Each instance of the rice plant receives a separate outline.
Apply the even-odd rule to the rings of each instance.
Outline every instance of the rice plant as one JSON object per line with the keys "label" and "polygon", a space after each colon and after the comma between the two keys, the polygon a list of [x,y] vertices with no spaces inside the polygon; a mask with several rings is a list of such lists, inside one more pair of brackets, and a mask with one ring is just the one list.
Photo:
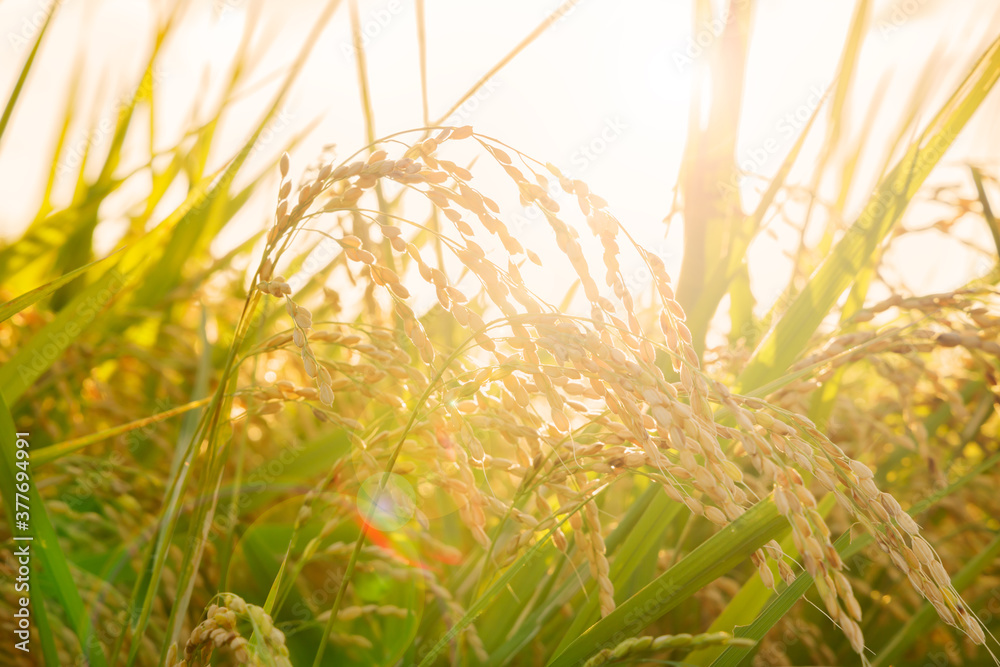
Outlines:
{"label": "rice plant", "polygon": [[[187,100],[162,101],[156,79],[166,52],[196,21],[196,3],[156,4],[153,46],[111,123],[68,170],[69,128],[79,122],[78,89],[67,91],[38,211],[0,249],[0,436],[5,545],[0,664],[95,665],[718,665],[975,665],[996,663],[998,530],[996,488],[1000,314],[995,164],[963,164],[954,183],[934,179],[976,112],[995,114],[1000,38],[964,46],[961,76],[950,80],[928,65],[893,136],[847,132],[863,44],[878,22],[875,2],[857,1],[829,89],[807,116],[776,172],[748,197],[736,155],[755,2],[693,3],[693,32],[714,19],[720,30],[698,67],[690,115],[672,209],[648,214],[683,226],[683,263],[677,275],[593,185],[505,138],[448,119],[524,51],[564,29],[579,0],[559,4],[437,120],[430,115],[426,3],[412,6],[423,126],[380,136],[376,131],[364,25],[357,0],[318,4],[289,64],[278,69],[257,55],[269,37],[258,9],[220,2],[214,12],[248,14],[227,78],[210,96],[191,80]],[[334,24],[349,30],[365,137],[300,158],[308,123],[274,141],[273,123]],[[911,293],[890,275],[908,239],[930,231],[963,240],[983,268],[972,282],[938,293]],[[4,149],[26,96],[52,94],[37,85],[48,34],[66,8],[47,7],[21,57],[0,123],[0,161],[24,159]],[[751,279],[770,270],[752,255],[781,224],[797,235],[787,286],[769,310],[760,309]],[[189,120],[173,144],[162,148],[155,128],[163,110]],[[234,152],[220,156],[221,134],[252,120]],[[271,96],[251,109],[240,102],[260,89]],[[871,160],[883,165],[872,182],[860,175]],[[526,216],[540,224],[528,234],[514,222]],[[30,543],[29,576],[16,555]]]}

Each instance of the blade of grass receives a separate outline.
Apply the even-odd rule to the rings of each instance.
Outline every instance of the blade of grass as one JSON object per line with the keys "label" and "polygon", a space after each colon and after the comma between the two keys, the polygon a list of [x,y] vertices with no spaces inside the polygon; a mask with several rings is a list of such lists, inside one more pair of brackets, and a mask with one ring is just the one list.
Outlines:
{"label": "blade of grass", "polygon": [[548,663],[548,667],[570,667],[579,664],[601,649],[614,647],[624,639],[636,634],[702,588],[746,560],[750,554],[775,537],[788,523],[769,498],[758,503],[746,513],[727,527],[720,530],[668,570],[591,627],[564,650]]}
{"label": "blade of grass", "polygon": [[[16,403],[24,393],[65,351],[85,330],[97,320],[99,315],[117,296],[135,275],[135,271],[123,272],[117,268],[123,264],[121,259],[112,268],[86,289],[78,294],[73,301],[59,312],[56,317],[38,332],[11,357],[0,369],[0,390],[9,402]],[[130,255],[126,252],[123,259]]]}
{"label": "blade of grass", "polygon": [[[571,603],[571,599],[589,578],[589,566],[583,563],[573,574],[562,581],[554,592],[538,600],[543,606],[524,618],[514,632],[498,649],[491,651],[491,665],[500,665],[505,664],[521,651],[531,639],[535,637],[547,620],[555,616],[558,610]],[[650,485],[629,508],[624,516],[605,541],[606,550],[609,557],[624,548],[624,543],[638,528],[639,522],[656,496],[662,494],[662,490],[654,485]],[[556,567],[560,569],[565,561],[561,561]],[[485,625],[481,632],[489,630]]]}
{"label": "blade of grass", "polygon": [[[887,667],[897,663],[911,644],[929,632],[938,620],[937,612],[931,604],[925,602],[917,612],[911,616],[899,631],[876,653],[876,657],[872,661],[872,667]],[[1000,535],[981,551],[975,554],[964,567],[953,579],[953,585],[960,594],[966,589],[989,567],[995,564],[995,559],[1000,553]]]}
{"label": "blade of grass", "polygon": [[[810,588],[813,580],[807,573],[802,573],[795,581],[781,592],[750,625],[734,628],[734,635],[755,640],[759,642],[770,630]],[[1000,452],[985,460],[958,479],[907,510],[910,515],[915,518],[944,498],[949,496],[983,473],[1000,463]],[[868,533],[851,542],[849,534],[845,534],[834,544],[845,562],[857,554],[866,546],[874,541]],[[739,647],[729,647],[721,656],[712,663],[712,667],[736,667],[749,655],[753,648]]]}
{"label": "blade of grass", "polygon": [[420,662],[418,667],[428,667],[433,664],[437,658],[455,636],[462,631],[484,610],[491,600],[503,590],[518,572],[535,558],[538,552],[558,529],[586,504],[586,501],[575,506],[560,522],[529,548],[482,594],[475,601],[467,610],[464,616],[455,623],[440,639]]}
{"label": "blade of grass", "polygon": [[[728,252],[744,218],[739,188],[732,186],[737,177],[736,153],[747,51],[749,43],[750,3],[727,2],[728,10],[722,31],[703,62],[695,63],[699,70],[691,100],[689,115],[688,143],[683,156],[681,182],[684,206],[684,254],[677,290],[677,299],[689,315],[687,322],[697,352],[701,354],[710,319],[725,291],[725,285],[710,294],[704,290],[712,267],[726,265],[733,254]],[[696,0],[693,33],[717,19],[709,0]],[[710,82],[709,109],[702,109],[703,97],[700,87]]]}
{"label": "blade of grass", "polygon": [[998,253],[998,258],[1000,258],[1000,224],[994,214],[983,184],[982,175],[979,169],[975,167],[971,167],[971,172],[977,191],[977,195],[983,210],[983,217],[988,226],[996,248]]}
{"label": "blade of grass", "polygon": [[[107,665],[101,645],[95,639],[90,619],[59,543],[57,534],[48,516],[43,502],[29,473],[21,476],[29,478],[28,482],[19,482],[18,473],[25,472],[16,468],[19,435],[4,396],[0,393],[0,489],[11,534],[24,536],[25,530],[15,530],[15,511],[30,511],[30,540],[26,541],[30,553],[39,559],[41,567],[37,569],[37,575],[56,598],[80,644],[80,652],[96,667]],[[44,605],[40,586],[31,588],[30,599],[36,609]],[[19,484],[27,484],[27,492],[22,494],[18,489]],[[51,636],[44,640],[51,648],[55,644]]]}
{"label": "blade of grass", "polygon": [[[233,337],[226,366],[222,372],[217,392],[208,412],[210,416],[204,431],[207,437],[206,470],[197,497],[209,499],[209,502],[199,504],[192,519],[184,566],[178,578],[178,597],[170,612],[167,628],[168,641],[164,643],[161,653],[161,661],[171,644],[176,641],[194,588],[195,574],[200,563],[217,503],[225,466],[225,455],[229,445],[228,440],[221,437],[228,424],[228,416],[237,377],[234,366],[241,353],[246,336],[256,317],[260,293],[255,291],[248,299]],[[230,164],[223,178],[228,184],[245,160],[268,120],[276,112],[329,20],[340,4],[340,0],[330,0],[325,6],[302,46],[271,106],[239,154]],[[168,521],[164,527],[166,539],[159,542],[165,552],[178,517],[177,512],[164,516]],[[142,622],[143,629],[148,619],[154,586],[146,597]],[[133,664],[137,653],[138,641],[129,655],[129,665]],[[158,557],[157,584],[163,561],[164,553]],[[195,438],[193,442],[201,442],[202,438]]]}
{"label": "blade of grass", "polygon": [[565,0],[509,52],[492,67],[469,89],[455,102],[451,108],[439,117],[432,125],[436,126],[444,124],[450,116],[461,108],[463,104],[528,46],[536,40],[549,28],[567,13],[573,10],[580,0]]}
{"label": "blade of grass", "polygon": [[52,4],[41,27],[30,52],[22,68],[18,78],[5,106],[3,113],[0,117],[0,145],[6,129],[20,96],[42,42],[59,6],[58,4]]}
{"label": "blade of grass", "polygon": [[[793,255],[794,266],[791,276],[792,284],[803,272],[801,267],[808,256],[806,252],[806,239],[811,227],[812,214],[815,209],[821,182],[837,150],[841,148],[840,143],[845,117],[844,110],[855,72],[860,52],[867,30],[871,4],[869,0],[861,0],[856,5],[840,60],[834,85],[826,137],[813,173],[812,181],[808,187],[809,197],[807,208],[799,232],[798,250]],[[834,225],[828,225],[827,229],[833,229]]]}
{"label": "blade of grass", "polygon": [[49,446],[40,450],[33,457],[32,462],[35,467],[40,467],[94,444],[117,437],[134,430],[147,427],[152,424],[157,423],[202,407],[210,402],[211,398],[203,398],[169,410],[115,427]]}
{"label": "blade of grass", "polygon": [[69,129],[75,114],[75,107],[78,102],[79,83],[84,65],[84,59],[82,55],[77,60],[77,64],[74,70],[68,91],[63,114],[63,120],[49,161],[50,167],[38,212],[33,223],[43,219],[52,211],[52,194],[57,176],[60,170],[61,156],[69,133]]}
{"label": "blade of grass", "polygon": [[425,4],[424,0],[416,0],[415,4],[418,44],[421,87],[422,117],[422,124],[425,126],[430,126],[427,69],[427,51],[425,9]]}
{"label": "blade of grass", "polygon": [[739,271],[751,242],[760,229],[765,217],[785,183],[788,176],[797,160],[823,105],[819,103],[813,111],[795,142],[772,179],[753,212],[743,220],[740,228],[736,229],[732,236],[730,248],[724,260],[716,263],[703,287],[703,296],[699,298],[689,313],[689,319],[698,321],[703,328],[707,326],[717,307],[718,303]]}
{"label": "blade of grass", "polygon": [[[159,53],[173,20],[182,7],[182,3],[173,6],[164,25],[158,29],[153,46],[142,75],[129,96],[116,106],[117,117],[108,152],[97,178],[92,184],[85,185],[83,180],[84,174],[83,165],[80,171],[81,181],[77,184],[80,196],[86,203],[79,208],[82,214],[77,217],[68,241],[58,249],[55,267],[57,272],[66,272],[71,267],[91,261],[94,231],[99,221],[98,213],[103,200],[122,182],[115,179],[114,174],[121,162],[122,150],[138,104],[149,99],[150,92],[154,84],[154,74]],[[61,287],[53,296],[52,303],[54,310],[60,310],[83,288],[82,281],[72,281]]]}
{"label": "blade of grass", "polygon": [[[612,562],[609,576],[614,586],[616,603],[629,598],[655,571],[656,560],[666,532],[683,505],[672,501],[656,486],[657,493],[649,507],[639,518],[635,528],[626,536],[620,552]],[[556,656],[589,627],[599,620],[600,614],[596,592],[596,584],[592,584],[591,593],[579,609],[573,622],[554,652]]]}
{"label": "blade of grass", "polygon": [[117,254],[121,249],[106,257],[89,263],[74,270],[53,281],[32,290],[0,305],[0,323],[12,316],[51,294],[61,286],[80,276],[94,266],[103,262]]}
{"label": "blade of grass", "polygon": [[748,263],[742,262],[729,286],[730,306],[730,331],[729,340],[732,345],[736,345],[741,338],[748,337],[748,345],[752,346],[756,344],[756,340],[752,338],[753,324],[753,307],[755,302],[751,287]]}
{"label": "blade of grass", "polygon": [[930,172],[940,160],[1000,76],[1000,39],[996,39],[983,53],[964,80],[918,140],[912,143],[906,154],[881,184],[859,218],[826,258],[804,289],[758,347],[739,379],[739,391],[754,389],[777,377],[793,363],[823,319],[888,234]]}
{"label": "blade of grass", "polygon": [[[757,616],[772,597],[772,591],[766,587],[758,574],[754,573],[729,602],[723,610],[712,622],[706,632],[730,631],[734,628],[751,622]],[[727,647],[717,646],[696,650],[686,656],[686,661],[693,666],[710,665]],[[836,504],[835,495],[827,494],[819,503],[817,510],[824,519]],[[780,541],[783,552],[791,558],[796,558],[798,552],[794,545],[794,539],[789,535]],[[776,571],[774,580],[778,581]]]}
{"label": "blade of grass", "polygon": [[[755,616],[761,611],[771,594],[763,585],[758,576],[754,576],[742,588],[710,626],[709,631],[729,630],[738,626],[751,624]],[[946,402],[934,413],[925,418],[924,426],[930,436],[934,437],[939,423],[944,420],[945,413],[950,414],[951,406]],[[722,654],[723,648],[710,648],[697,651],[688,656],[688,660],[695,665],[706,665]],[[884,482],[883,471],[897,469],[898,457],[906,454],[906,450],[899,448],[897,456],[891,456],[885,464],[879,466],[877,478],[880,483]],[[820,512],[824,517],[833,508],[834,497],[828,494],[820,504]],[[794,546],[787,541],[781,545],[787,554],[795,553]],[[968,400],[976,393],[974,389],[967,388],[968,395],[963,397]],[[962,447],[973,438],[975,434],[971,434],[961,443]],[[815,415],[811,411],[810,418]]]}
{"label": "blade of grass", "polygon": [[42,648],[42,656],[46,665],[54,664],[58,664],[59,658],[58,650],[55,644],[55,637],[45,604],[40,595],[38,596],[39,604],[33,606],[32,610],[34,614],[34,618]]}

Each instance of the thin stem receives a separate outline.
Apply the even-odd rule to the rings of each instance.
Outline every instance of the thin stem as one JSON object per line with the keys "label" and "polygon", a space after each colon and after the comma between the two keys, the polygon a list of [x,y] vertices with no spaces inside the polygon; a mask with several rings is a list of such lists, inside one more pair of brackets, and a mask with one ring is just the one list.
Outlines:
{"label": "thin stem", "polygon": [[[354,571],[358,557],[364,545],[370,523],[374,517],[381,496],[390,478],[393,468],[405,441],[416,420],[419,408],[429,399],[430,395],[449,367],[476,337],[472,336],[467,339],[447,358],[440,369],[421,396],[413,410],[396,446],[392,452],[376,491],[373,495],[370,509],[367,516],[360,526],[360,534],[356,542],[330,611],[330,615],[325,625],[313,666],[317,667],[321,665],[324,652],[337,617],[337,612],[346,592],[347,586]],[[483,328],[484,332],[489,329],[490,323]]]}
{"label": "thin stem", "polygon": [[427,73],[427,49],[426,34],[425,7],[424,0],[417,0],[415,1],[419,56],[419,63],[421,82],[422,112],[422,121],[425,126],[430,125],[429,116],[428,82]]}

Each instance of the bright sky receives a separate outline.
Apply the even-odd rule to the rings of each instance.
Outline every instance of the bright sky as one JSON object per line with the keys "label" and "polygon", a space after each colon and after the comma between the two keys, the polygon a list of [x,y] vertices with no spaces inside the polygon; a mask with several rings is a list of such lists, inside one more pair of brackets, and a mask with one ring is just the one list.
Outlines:
{"label": "bright sky", "polygon": [[[583,0],[521,54],[459,112],[457,119],[589,182],[640,240],[667,257],[674,276],[680,259],[679,227],[664,241],[665,224],[685,138],[693,59],[713,37],[711,25],[692,31],[689,0]],[[154,13],[138,0],[76,0],[64,3],[0,151],[0,233],[14,237],[35,212],[71,77],[79,65],[81,97],[77,122],[70,130],[69,146],[106,145],[110,131],[88,132],[88,127],[107,125],[115,102],[136,80],[148,52]],[[739,159],[747,171],[767,176],[775,170],[794,139],[794,132],[832,79],[854,3],[813,0],[758,0],[751,42]],[[932,52],[944,85],[934,86],[921,117],[926,120],[999,26],[995,0],[885,0],[876,3],[875,22],[864,46],[858,86],[869,93],[851,99],[857,121],[847,130],[855,136],[874,92],[888,72],[893,78],[869,140],[875,149],[862,166],[862,175],[871,186],[900,113]],[[555,0],[507,0],[503,2],[427,0],[430,116],[437,119],[476,80],[559,5]],[[163,70],[157,73],[158,131],[165,147],[191,116],[193,105],[203,112],[211,108],[246,24],[248,0],[204,0],[185,16],[186,26],[167,44]],[[300,166],[315,157],[324,144],[336,143],[342,156],[365,144],[345,2],[314,52],[280,118],[272,125],[274,150],[315,118],[321,122],[292,157]],[[414,4],[411,0],[376,0],[360,2],[378,135],[422,125]],[[264,27],[277,33],[258,50],[254,81],[281,71],[292,59],[323,3],[263,0]],[[948,289],[963,283],[978,270],[960,242],[933,239],[911,245],[898,267],[914,289]],[[6,0],[0,6],[0,90],[10,90],[29,47],[19,37],[30,37],[53,0]],[[996,90],[945,162],[995,161],[1000,130],[995,122],[999,105]],[[217,161],[233,153],[273,91],[273,85],[247,97],[228,117]],[[779,270],[755,273],[755,289],[765,298],[785,283]],[[113,244],[115,201],[108,202],[102,238]],[[244,223],[259,228],[274,202],[270,200]],[[769,259],[786,240],[775,243],[753,249],[757,259]],[[747,178],[744,195],[751,203],[760,182]],[[247,229],[234,226],[224,244],[245,237]],[[251,172],[273,156],[266,148],[251,167]],[[849,203],[848,219],[859,212],[861,199]],[[959,168],[941,175],[970,180]],[[969,229],[966,236],[985,238],[985,229]],[[947,269],[929,275],[930,261]],[[141,193],[145,184],[138,178],[131,193]]]}

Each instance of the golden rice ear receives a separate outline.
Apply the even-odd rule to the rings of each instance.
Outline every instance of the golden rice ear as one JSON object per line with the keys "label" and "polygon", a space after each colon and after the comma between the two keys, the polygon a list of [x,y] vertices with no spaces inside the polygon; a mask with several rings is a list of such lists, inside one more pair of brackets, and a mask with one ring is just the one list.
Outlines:
{"label": "golden rice ear", "polygon": [[[286,401],[309,401],[317,420],[364,430],[362,415],[348,416],[357,393],[406,417],[406,426],[380,426],[353,456],[359,477],[386,472],[421,479],[425,493],[445,494],[468,542],[496,555],[500,565],[514,564],[546,535],[569,556],[585,562],[594,583],[594,613],[606,618],[616,609],[615,584],[606,544],[607,528],[593,496],[598,488],[621,475],[644,475],[708,527],[727,528],[770,491],[806,571],[815,578],[826,612],[841,626],[852,648],[864,647],[858,603],[810,479],[834,493],[856,523],[868,529],[944,619],[963,629],[969,622],[937,553],[919,536],[919,525],[877,486],[872,469],[852,458],[801,412],[761,398],[741,396],[705,369],[662,259],[637,247],[656,302],[652,313],[642,309],[622,271],[621,228],[605,202],[585,185],[545,168],[578,206],[560,206],[556,186],[529,157],[479,136],[474,143],[508,176],[514,194],[547,225],[555,253],[542,258],[507,229],[505,210],[470,184],[474,172],[447,159],[448,142],[473,136],[461,127],[413,143],[399,159],[395,144],[376,149],[365,159],[321,166],[300,186],[294,207],[288,201],[290,182],[282,181],[274,228],[257,289],[285,301],[291,332],[271,338],[271,344],[296,352],[313,387],[290,382],[252,390],[263,403],[257,415],[277,414]],[[314,216],[350,213],[378,200],[374,190],[391,183],[425,199],[435,214],[435,228],[372,216],[369,226],[346,227],[329,235],[340,266],[366,290],[371,322],[314,331],[325,305],[305,306],[283,276],[272,276],[284,245]],[[523,257],[543,267],[560,263],[579,282],[580,317],[562,314],[532,294]],[[797,576],[780,545],[773,540],[750,557],[765,586],[776,587],[775,569],[785,583]],[[841,358],[861,337],[833,341],[813,361]],[[508,493],[531,483],[527,507]],[[442,347],[441,323],[462,335]],[[954,347],[984,346],[963,334]],[[465,638],[478,654],[475,629],[468,625]],[[578,228],[593,232],[589,253]],[[344,605],[345,619],[367,607]],[[569,215],[579,216],[586,226],[570,224]]]}

